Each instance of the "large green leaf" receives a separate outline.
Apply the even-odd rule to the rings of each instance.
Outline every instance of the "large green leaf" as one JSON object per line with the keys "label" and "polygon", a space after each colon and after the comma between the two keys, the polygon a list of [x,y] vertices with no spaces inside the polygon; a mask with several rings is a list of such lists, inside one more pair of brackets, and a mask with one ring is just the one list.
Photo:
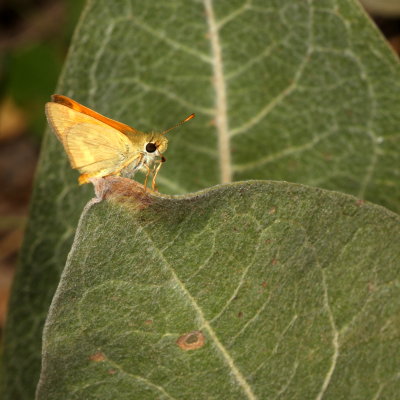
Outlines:
{"label": "large green leaf", "polygon": [[[111,117],[143,130],[162,129],[172,125],[191,112],[196,112],[198,118],[171,134],[166,164],[160,172],[160,191],[166,193],[185,193],[232,180],[254,178],[270,178],[310,184],[354,194],[399,211],[399,178],[400,75],[397,61],[360,7],[352,0],[299,0],[240,1],[224,0],[149,2],[135,0],[116,2],[93,0],[88,3],[75,34],[72,47],[57,90]],[[47,310],[65,262],[80,213],[91,192],[91,187],[79,188],[76,184],[77,173],[70,169],[62,148],[53,135],[48,133],[45,140],[21,262],[11,301],[6,338],[4,374],[8,399],[31,399],[40,369],[41,332]]]}
{"label": "large green leaf", "polygon": [[220,399],[267,398],[306,399],[312,398],[337,399],[396,398],[400,387],[398,374],[400,321],[400,217],[381,207],[361,202],[350,196],[288,183],[248,182],[222,186],[180,198],[143,196],[141,190],[128,187],[129,197],[99,203],[87,209],[82,217],[75,241],[47,320],[43,346],[43,368],[37,399]]}

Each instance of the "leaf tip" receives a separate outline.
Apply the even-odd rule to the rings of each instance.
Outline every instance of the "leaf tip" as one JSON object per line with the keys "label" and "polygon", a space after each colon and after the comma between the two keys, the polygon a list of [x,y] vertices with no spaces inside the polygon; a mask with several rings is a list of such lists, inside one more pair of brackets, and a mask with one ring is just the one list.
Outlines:
{"label": "leaf tip", "polygon": [[137,209],[143,209],[148,207],[152,202],[153,192],[144,190],[144,186],[133,180],[126,178],[114,176],[107,176],[109,177],[91,179],[91,181],[94,186],[96,196],[99,201],[104,200],[115,202]]}

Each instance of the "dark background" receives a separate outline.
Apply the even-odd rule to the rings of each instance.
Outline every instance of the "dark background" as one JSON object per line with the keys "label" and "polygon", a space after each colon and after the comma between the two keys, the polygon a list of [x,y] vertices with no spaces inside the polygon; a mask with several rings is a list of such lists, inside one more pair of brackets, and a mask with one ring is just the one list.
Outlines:
{"label": "dark background", "polygon": [[[53,93],[68,49],[72,34],[85,0],[1,0],[0,5],[0,191],[0,340],[3,330],[8,298],[28,213],[28,209],[35,169],[38,159],[41,138],[45,128],[44,105]],[[400,16],[385,16],[373,15],[374,20],[396,52],[400,55]]]}

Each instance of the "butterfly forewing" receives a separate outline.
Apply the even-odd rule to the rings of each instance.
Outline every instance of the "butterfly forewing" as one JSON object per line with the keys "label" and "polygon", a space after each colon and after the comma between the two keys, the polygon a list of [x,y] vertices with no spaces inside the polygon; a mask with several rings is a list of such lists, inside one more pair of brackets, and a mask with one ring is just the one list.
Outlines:
{"label": "butterfly forewing", "polygon": [[86,173],[94,173],[107,170],[114,171],[121,169],[139,156],[135,150],[130,140],[123,134],[116,129],[86,114],[80,112],[58,103],[46,103],[46,113],[49,121],[68,154],[72,167]]}
{"label": "butterfly forewing", "polygon": [[107,125],[112,127],[123,133],[140,133],[137,130],[127,125],[115,120],[108,118],[103,115],[98,113],[87,107],[86,107],[79,103],[65,96],[56,94],[52,96],[53,102],[67,107],[68,108],[77,111],[82,114],[85,114],[92,117],[96,120],[103,122]]}

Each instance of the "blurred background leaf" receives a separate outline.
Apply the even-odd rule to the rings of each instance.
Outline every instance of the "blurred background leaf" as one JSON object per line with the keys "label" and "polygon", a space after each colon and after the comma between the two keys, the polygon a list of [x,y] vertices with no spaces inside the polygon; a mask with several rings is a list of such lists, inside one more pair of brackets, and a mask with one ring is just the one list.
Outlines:
{"label": "blurred background leaf", "polygon": [[2,342],[5,317],[11,284],[14,274],[18,251],[21,245],[32,187],[32,182],[37,162],[40,142],[45,128],[44,104],[54,90],[69,45],[70,39],[83,5],[83,0],[66,1],[62,0],[3,0],[0,4],[0,184],[1,188],[0,195],[0,338]]}
{"label": "blurred background leaf", "polygon": [[369,12],[375,15],[384,16],[391,18],[395,18],[400,16],[400,2],[397,0],[361,0],[361,2],[366,8]]}

